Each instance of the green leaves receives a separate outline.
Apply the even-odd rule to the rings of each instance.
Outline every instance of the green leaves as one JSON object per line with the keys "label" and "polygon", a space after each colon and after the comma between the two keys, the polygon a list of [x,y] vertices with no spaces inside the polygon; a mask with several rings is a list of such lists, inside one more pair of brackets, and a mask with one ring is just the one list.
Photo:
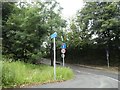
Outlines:
{"label": "green leaves", "polygon": [[[63,19],[61,18],[60,14],[60,10],[61,10],[59,5],[55,0],[51,0],[48,4],[47,1],[43,2],[31,3],[33,4],[27,3],[22,3],[10,4],[9,2],[4,5],[3,6],[4,9],[5,7],[6,13],[8,8],[11,8],[9,12],[11,12],[11,13],[6,20],[5,24],[5,28],[3,28],[3,48],[4,46],[3,54],[7,54],[8,55],[13,54],[13,58],[17,60],[18,59],[23,59],[24,61],[28,61],[28,59],[33,59],[33,60],[37,58],[38,59],[45,55],[46,49],[42,49],[46,47],[42,47],[43,42],[45,41],[45,42],[49,41],[48,35],[49,35],[55,31],[58,31],[56,32],[60,33],[60,27],[65,27],[65,23]],[[9,15],[4,12],[2,13],[7,15]],[[13,7],[10,6],[8,5],[13,5]],[[7,5],[9,6],[6,6]],[[15,12],[12,12],[13,11]]]}
{"label": "green leaves", "polygon": [[[3,36],[3,41],[4,39],[3,46],[6,47],[4,51],[5,54],[5,52],[8,53],[14,53],[14,57],[15,59],[19,59],[21,58],[26,59],[32,57],[30,56],[31,54],[29,53],[38,53],[34,50],[40,48],[40,45],[43,43],[39,41],[46,32],[44,31],[45,29],[44,30],[45,26],[41,23],[43,23],[42,20],[40,13],[39,15],[38,12],[38,8],[31,7],[21,7],[20,9],[17,7],[15,7],[19,9],[18,10],[16,9],[16,12],[12,13],[12,14],[9,18],[6,23],[6,26],[7,30],[5,30],[7,32],[4,32],[4,29],[3,30],[3,34],[6,36]],[[8,41],[9,43],[9,45],[7,45]],[[27,4],[25,5],[27,6]],[[18,12],[19,10],[19,14]],[[38,52],[40,52],[39,50]],[[42,28],[39,28],[40,27]],[[9,49],[8,47],[9,46]]]}
{"label": "green leaves", "polygon": [[[111,37],[111,36],[118,37],[117,35],[115,36],[114,30],[115,31],[116,29],[119,33],[118,28],[119,26],[120,28],[120,25],[118,25],[119,21],[119,17],[118,19],[120,12],[120,11],[118,7],[119,5],[120,7],[119,3],[115,2],[117,3],[105,2],[93,2],[89,3],[86,3],[85,7],[79,12],[77,14],[78,18],[77,16],[77,22],[79,26],[83,33],[84,31],[88,37],[92,37],[92,35],[96,34],[100,37],[96,37],[103,40],[99,40],[103,42],[103,43],[106,42],[110,42],[108,41],[112,38],[114,37]],[[93,32],[91,34],[91,36],[89,36],[89,32]],[[110,39],[106,39],[107,38],[108,38]],[[110,29],[110,33],[109,31]]]}

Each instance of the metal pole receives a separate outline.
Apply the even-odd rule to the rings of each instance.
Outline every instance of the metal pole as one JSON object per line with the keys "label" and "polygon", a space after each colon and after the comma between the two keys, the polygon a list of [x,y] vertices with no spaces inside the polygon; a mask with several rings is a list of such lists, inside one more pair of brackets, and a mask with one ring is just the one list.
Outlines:
{"label": "metal pole", "polygon": [[[63,67],[64,67],[64,56],[63,56]],[[64,55],[64,54],[63,54]]]}
{"label": "metal pole", "polygon": [[55,42],[55,38],[53,38],[54,40],[54,80],[56,80],[56,49]]}

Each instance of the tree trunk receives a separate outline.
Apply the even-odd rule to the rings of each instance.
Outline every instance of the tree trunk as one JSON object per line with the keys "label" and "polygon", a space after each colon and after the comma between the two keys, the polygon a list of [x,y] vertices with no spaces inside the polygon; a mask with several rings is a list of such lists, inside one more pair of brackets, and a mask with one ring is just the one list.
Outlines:
{"label": "tree trunk", "polygon": [[106,55],[107,63],[108,69],[110,65],[108,64],[110,64],[109,61],[110,61],[109,56],[109,50],[107,45],[106,51]]}
{"label": "tree trunk", "polygon": [[108,39],[106,49],[106,54],[108,69],[110,65],[110,30],[108,28],[107,33],[107,37]]}

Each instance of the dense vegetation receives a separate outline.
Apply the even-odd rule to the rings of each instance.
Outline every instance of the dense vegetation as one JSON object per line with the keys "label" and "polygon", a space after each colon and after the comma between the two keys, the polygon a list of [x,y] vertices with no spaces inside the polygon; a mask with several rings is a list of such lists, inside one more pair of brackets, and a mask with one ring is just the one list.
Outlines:
{"label": "dense vegetation", "polygon": [[[24,84],[30,84],[40,82],[38,83],[52,82],[54,81],[53,74],[53,67],[41,65],[35,65],[36,60],[41,60],[40,58],[49,54],[50,50],[50,45],[51,41],[50,36],[54,31],[57,31],[58,35],[62,35],[62,28],[66,26],[66,23],[64,19],[62,19],[60,14],[62,9],[59,4],[54,0],[48,0],[50,1],[40,2],[35,2],[31,3],[23,2],[2,2],[2,53],[5,57],[5,60],[3,57],[3,62],[0,62],[0,64],[3,63],[0,66],[4,66],[2,68],[2,77],[0,74],[0,79],[2,78],[2,85],[4,87],[13,87],[18,86]],[[71,70],[67,68],[65,68],[57,67],[57,81],[66,80],[72,78],[73,74]],[[61,43],[63,42],[59,42],[57,43]],[[60,39],[60,37],[57,38]]]}
{"label": "dense vegetation", "polygon": [[[0,63],[4,64],[3,65],[2,72],[2,87],[19,87],[27,84],[27,85],[36,83],[37,85],[37,83],[41,84],[51,82],[55,82],[54,79],[53,67],[45,65],[38,65],[26,63],[18,61],[14,62],[10,62],[9,60],[5,59],[5,61],[1,62]],[[73,77],[73,73],[69,68],[57,67],[56,70],[57,71],[56,74],[56,81],[59,81],[71,79]]]}
{"label": "dense vegetation", "polygon": [[[65,21],[61,18],[60,13],[61,8],[60,8],[58,3],[56,1],[52,0],[48,2],[24,3],[26,2],[20,3],[3,3],[2,7],[3,12],[3,16],[2,20],[3,24],[2,33],[3,43],[3,54],[15,59],[16,60],[21,59],[25,61],[23,62],[27,62],[29,59],[29,62],[33,62],[33,64],[35,60],[47,54],[47,53],[42,45],[44,41],[50,41],[50,39],[49,35],[55,31],[55,30],[59,30],[57,31],[60,32],[60,29],[59,28],[64,26],[63,24]],[[47,45],[49,44],[48,42]],[[49,46],[48,49],[50,48]],[[56,13],[55,11],[56,9]]]}
{"label": "dense vegetation", "polygon": [[120,55],[119,56],[120,50],[120,10],[120,2],[89,2],[85,4],[85,5],[82,9],[77,12],[76,17],[71,20],[70,29],[71,27],[72,32],[70,32],[66,35],[66,39],[67,45],[68,47],[66,56],[67,54],[68,58],[67,56],[68,61],[70,58],[72,62],[80,63],[85,64],[92,64],[107,65],[107,60],[109,60],[111,66],[116,65],[116,67],[119,63]]}

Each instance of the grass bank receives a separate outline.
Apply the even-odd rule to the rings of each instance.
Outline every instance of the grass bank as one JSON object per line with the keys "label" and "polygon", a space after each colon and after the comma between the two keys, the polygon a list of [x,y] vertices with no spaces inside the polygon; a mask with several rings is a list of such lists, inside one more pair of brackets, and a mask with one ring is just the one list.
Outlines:
{"label": "grass bank", "polygon": [[[16,87],[27,84],[28,86],[28,84],[41,83],[41,84],[47,82],[54,82],[53,73],[53,67],[45,65],[35,65],[22,62],[19,61],[15,62],[9,62],[3,61],[1,62],[3,67],[2,68],[2,87],[6,88],[11,87]],[[56,74],[57,74],[56,81],[67,80],[71,79],[73,77],[73,73],[71,69],[67,68],[59,67],[57,67]]]}
{"label": "grass bank", "polygon": [[114,66],[110,66],[109,69],[107,65],[105,66],[106,65],[102,66],[104,65],[99,66],[95,65],[89,65],[85,64],[87,65],[83,64],[85,65],[81,64],[75,64],[82,67],[84,67],[96,69],[102,70],[103,72],[103,70],[109,72],[115,73],[118,74],[118,69],[119,67]]}
{"label": "grass bank", "polygon": [[1,90],[2,86],[2,62],[1,64],[2,60],[2,39],[0,37],[0,90]]}

